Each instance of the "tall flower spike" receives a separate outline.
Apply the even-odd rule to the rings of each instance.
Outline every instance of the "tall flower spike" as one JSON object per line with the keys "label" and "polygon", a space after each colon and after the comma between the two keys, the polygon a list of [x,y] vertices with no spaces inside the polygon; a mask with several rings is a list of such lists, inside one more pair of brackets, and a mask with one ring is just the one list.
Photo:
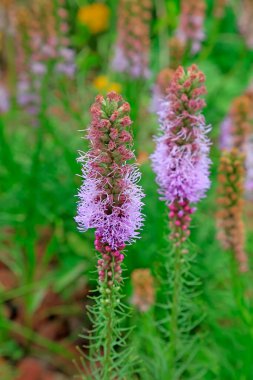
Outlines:
{"label": "tall flower spike", "polygon": [[248,139],[253,119],[252,116],[251,104],[252,104],[250,97],[246,94],[236,98],[233,102],[228,116],[223,122],[221,126],[221,147],[224,149],[230,149],[233,147],[235,147],[242,151],[244,151],[246,143]]}
{"label": "tall flower spike", "polygon": [[206,103],[200,96],[206,92],[204,84],[205,77],[194,64],[185,72],[181,66],[176,71],[168,89],[168,94],[164,101],[164,109],[168,112],[164,112],[160,118],[161,136],[156,138],[156,149],[153,155],[151,156],[153,167],[163,200],[169,205],[170,211],[169,215],[172,221],[175,231],[173,238],[179,237],[179,231],[183,232],[182,241],[189,235],[189,229],[190,215],[194,210],[189,203],[195,203],[205,196],[205,194],[210,185],[209,176],[209,170],[210,160],[208,156],[210,143],[206,135],[210,128],[206,126],[204,117],[201,112]]}
{"label": "tall flower spike", "polygon": [[184,43],[189,45],[193,54],[197,53],[200,49],[201,43],[204,39],[205,35],[203,29],[203,24],[205,16],[205,11],[206,7],[205,0],[181,0],[181,10],[179,26],[177,31],[177,35],[180,40]]}
{"label": "tall flower spike", "polygon": [[240,271],[247,271],[248,267],[247,263],[248,260],[244,250],[244,226],[242,218],[243,206],[244,176],[244,156],[235,148],[229,151],[223,151],[220,162],[219,173],[219,180],[218,199],[219,209],[217,213],[217,235],[224,249],[232,251],[238,263]]}
{"label": "tall flower spike", "polygon": [[148,63],[149,65],[150,41],[150,28],[151,10],[152,4],[151,0],[120,0],[118,8],[118,23],[117,28],[118,36],[115,48],[115,54],[112,63],[113,69],[118,72],[124,72],[135,78],[145,78],[149,76]]}
{"label": "tall flower spike", "polygon": [[79,161],[83,162],[83,184],[79,192],[78,214],[76,220],[81,230],[85,231],[90,228],[94,228],[96,236],[95,245],[97,250],[102,254],[102,258],[98,262],[100,281],[109,281],[112,273],[111,269],[113,265],[117,276],[119,280],[121,271],[120,265],[124,257],[122,251],[126,244],[130,243],[137,237],[143,221],[141,212],[143,192],[137,184],[140,174],[136,166],[126,162],[134,157],[131,150],[132,138],[129,128],[132,123],[129,117],[130,108],[128,103],[124,102],[121,96],[111,91],[106,97],[98,96],[91,108],[92,120],[88,132],[91,148],[88,153],[80,157]]}
{"label": "tall flower spike", "polygon": [[188,255],[188,238],[190,231],[191,214],[196,210],[191,203],[197,203],[205,194],[210,185],[209,176],[209,147],[210,143],[207,134],[210,128],[205,125],[205,119],[201,112],[205,104],[202,95],[206,93],[205,84],[205,76],[194,64],[185,71],[181,66],[176,70],[167,90],[167,95],[164,99],[162,113],[160,110],[160,135],[156,139],[156,149],[151,158],[162,200],[165,200],[169,210],[171,248],[167,252],[166,260],[164,264],[165,280],[164,297],[167,310],[162,312],[164,316],[160,324],[163,329],[167,347],[165,351],[167,366],[166,379],[176,379],[180,363],[184,360],[181,353],[183,347],[188,345],[191,338],[185,328],[186,324],[192,325],[194,318],[190,305],[196,284],[196,280],[190,270],[193,255]]}
{"label": "tall flower spike", "polygon": [[92,338],[89,342],[89,356],[90,368],[85,370],[86,374],[95,379],[117,379],[120,371],[130,370],[129,366],[129,352],[126,348],[125,336],[126,330],[122,331],[119,321],[122,317],[125,307],[121,302],[120,284],[122,279],[121,275],[122,271],[121,264],[124,258],[123,250],[125,246],[138,237],[138,231],[141,227],[143,218],[141,212],[143,192],[137,184],[140,174],[136,166],[128,162],[134,155],[131,149],[132,143],[132,136],[129,130],[132,122],[129,116],[130,106],[116,92],[109,92],[105,98],[101,95],[97,96],[95,103],[91,106],[91,121],[87,136],[90,141],[90,150],[79,159],[83,164],[82,174],[84,180],[79,192],[78,212],[76,219],[80,229],[84,231],[90,228],[95,229],[95,248],[101,255],[98,261],[98,275],[99,279],[98,296],[94,297],[95,305],[89,309],[92,325]]}
{"label": "tall flower spike", "polygon": [[137,269],[133,271],[131,278],[132,279],[133,291],[132,304],[136,306],[137,309],[141,312],[146,312],[154,305],[155,295],[154,283],[154,279],[149,269]]}

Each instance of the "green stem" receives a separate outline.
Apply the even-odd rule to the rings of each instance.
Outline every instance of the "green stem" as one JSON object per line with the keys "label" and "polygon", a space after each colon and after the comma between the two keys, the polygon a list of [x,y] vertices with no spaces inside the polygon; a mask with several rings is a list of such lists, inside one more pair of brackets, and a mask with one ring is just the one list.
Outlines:
{"label": "green stem", "polygon": [[126,79],[124,85],[126,99],[127,99],[129,103],[131,108],[131,112],[130,114],[131,118],[134,122],[133,127],[133,135],[135,143],[136,149],[137,152],[140,128],[139,121],[139,116],[141,104],[140,94],[143,90],[144,84],[145,83],[143,79]]}
{"label": "green stem", "polygon": [[112,273],[111,280],[113,285],[109,287],[107,283],[108,275],[107,273],[107,278],[103,286],[102,298],[102,302],[104,306],[104,319],[106,328],[105,333],[105,339],[103,348],[104,350],[102,361],[103,373],[103,380],[113,380],[113,374],[112,372],[113,368],[113,364],[112,360],[113,352],[114,347],[113,347],[115,335],[115,310],[118,296],[119,282],[115,279],[114,264],[114,259],[112,263],[113,264],[110,270]]}
{"label": "green stem", "polygon": [[178,336],[178,327],[179,305],[179,300],[181,288],[181,274],[182,270],[181,251],[180,246],[175,247],[175,251],[174,274],[174,279],[172,299],[172,303],[171,316],[169,328],[170,335],[169,358],[170,378],[170,380],[174,378],[176,359],[177,350]]}
{"label": "green stem", "polygon": [[103,379],[106,380],[110,380],[111,378],[111,373],[112,361],[111,354],[112,350],[113,334],[113,315],[114,311],[113,298],[111,294],[109,298],[109,302],[110,306],[108,309],[108,313],[106,313],[106,319],[107,317],[106,324],[106,336],[104,348],[104,375]]}
{"label": "green stem", "polygon": [[[168,66],[169,62],[168,61],[169,55],[168,48],[166,49],[167,44],[168,46],[168,42],[167,23],[165,22],[162,23],[164,24],[159,26],[158,36],[159,48],[159,71],[163,68]],[[166,3],[162,0],[155,0],[155,4],[157,20],[163,20],[167,18],[167,14]],[[166,54],[163,53],[165,52]]]}
{"label": "green stem", "polygon": [[212,26],[212,31],[210,34],[211,37],[206,46],[202,50],[199,57],[199,61],[207,60],[211,53],[212,53],[213,49],[214,48],[218,38],[220,30],[221,20],[216,18]]}

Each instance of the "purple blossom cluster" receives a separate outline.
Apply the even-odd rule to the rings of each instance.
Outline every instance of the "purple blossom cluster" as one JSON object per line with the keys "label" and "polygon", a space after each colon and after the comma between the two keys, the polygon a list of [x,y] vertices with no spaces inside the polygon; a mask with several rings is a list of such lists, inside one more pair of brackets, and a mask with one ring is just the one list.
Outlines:
{"label": "purple blossom cluster", "polygon": [[[96,248],[102,253],[115,258],[114,262],[121,261],[120,251],[124,248],[125,244],[130,243],[138,236],[142,223],[143,218],[141,212],[143,192],[137,184],[140,174],[136,166],[126,162],[134,157],[131,150],[132,138],[129,128],[132,122],[129,116],[130,107],[128,103],[124,102],[121,96],[111,91],[106,97],[98,96],[91,108],[92,120],[88,132],[91,148],[88,153],[81,155],[79,161],[83,162],[83,184],[80,189],[79,194],[78,213],[76,219],[80,230],[85,231],[90,228],[94,228],[96,232]],[[101,261],[99,267],[99,272],[103,271]]]}
{"label": "purple blossom cluster", "polygon": [[156,138],[156,149],[153,155],[151,156],[154,170],[156,174],[156,179],[159,186],[162,197],[168,204],[180,201],[198,202],[205,194],[210,185],[209,176],[209,170],[210,160],[208,156],[210,143],[206,135],[209,131],[211,127],[206,126],[204,116],[200,113],[205,104],[201,96],[206,91],[203,83],[205,79],[204,75],[199,71],[194,64],[185,72],[181,66],[176,71],[168,89],[168,95],[165,97],[164,102],[159,114],[160,118],[161,135]]}

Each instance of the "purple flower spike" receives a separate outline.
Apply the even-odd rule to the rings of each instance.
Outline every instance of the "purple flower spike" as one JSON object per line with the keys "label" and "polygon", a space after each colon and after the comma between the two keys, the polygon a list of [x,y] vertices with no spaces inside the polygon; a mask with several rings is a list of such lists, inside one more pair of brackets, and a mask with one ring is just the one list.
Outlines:
{"label": "purple flower spike", "polygon": [[205,192],[209,188],[210,182],[208,177],[210,161],[208,157],[210,143],[206,135],[210,128],[206,126],[204,118],[200,111],[204,106],[204,102],[199,96],[205,92],[205,88],[202,84],[204,80],[204,75],[193,65],[186,73],[180,66],[174,76],[169,87],[167,96],[164,100],[164,107],[160,119],[162,135],[156,138],[157,145],[156,150],[152,156],[153,166],[163,199],[170,203],[178,199],[182,200],[186,199],[191,202],[197,202],[205,196]]}
{"label": "purple flower spike", "polygon": [[104,276],[104,259],[108,265],[114,257],[118,267],[123,258],[119,251],[138,237],[138,231],[141,227],[143,218],[141,212],[143,192],[137,184],[140,177],[140,173],[135,165],[126,162],[135,156],[130,148],[132,144],[132,136],[128,130],[132,122],[129,117],[130,108],[128,103],[124,102],[121,96],[111,91],[106,97],[98,96],[91,108],[92,121],[88,130],[88,137],[91,144],[91,148],[88,153],[82,155],[78,160],[84,163],[82,171],[84,180],[79,192],[78,214],[75,219],[79,226],[80,230],[85,231],[90,228],[94,228],[96,232],[96,238],[95,245],[97,250],[105,256],[99,266],[99,274],[101,281]]}
{"label": "purple flower spike", "polygon": [[210,185],[209,176],[209,167],[210,163],[209,154],[210,141],[206,136],[211,127],[206,126],[204,116],[200,113],[206,102],[200,96],[206,92],[204,84],[205,78],[202,72],[200,72],[194,64],[185,72],[181,66],[176,71],[169,85],[168,94],[164,99],[159,113],[160,119],[161,135],[156,138],[156,149],[151,158],[162,198],[169,205],[172,222],[176,227],[175,239],[179,234],[178,230],[184,231],[183,240],[189,233],[188,227],[190,220],[189,215],[195,210],[188,204],[197,202],[206,195],[205,194]]}

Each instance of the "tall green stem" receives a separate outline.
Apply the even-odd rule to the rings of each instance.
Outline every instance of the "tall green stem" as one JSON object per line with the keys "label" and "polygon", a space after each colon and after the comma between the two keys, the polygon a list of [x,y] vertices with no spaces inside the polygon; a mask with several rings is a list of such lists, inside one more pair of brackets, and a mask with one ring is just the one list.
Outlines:
{"label": "tall green stem", "polygon": [[175,257],[174,268],[174,279],[171,310],[171,316],[169,328],[170,335],[169,358],[169,365],[171,377],[169,378],[172,380],[174,377],[176,357],[177,352],[178,332],[178,327],[179,305],[179,300],[181,288],[181,277],[182,267],[181,254],[181,250],[180,246],[176,247],[174,253]]}
{"label": "tall green stem", "polygon": [[112,351],[113,331],[113,318],[114,308],[112,296],[111,294],[108,299],[109,299],[109,303],[110,307],[109,306],[108,311],[106,314],[106,319],[107,317],[106,324],[106,336],[104,348],[104,375],[103,379],[106,380],[110,380],[111,378],[111,374],[112,360],[111,355]]}
{"label": "tall green stem", "polygon": [[[102,297],[101,301],[104,312],[104,317],[105,329],[103,349],[104,350],[101,364],[103,369],[103,380],[113,380],[113,363],[114,339],[116,339],[115,332],[116,315],[117,300],[119,297],[119,284],[115,277],[114,264],[114,260],[110,269],[112,273],[111,279],[112,283],[109,287],[107,280],[102,287]],[[108,279],[108,273],[107,276]]]}
{"label": "tall green stem", "polygon": [[[159,63],[159,70],[160,70],[165,67],[168,66],[169,55],[168,48],[166,50],[166,47],[168,44],[167,21],[166,23],[167,13],[166,2],[163,0],[155,0],[155,4],[157,20],[160,20],[159,31],[158,29],[159,55],[158,59]],[[161,24],[161,20],[163,20],[162,22]]]}

